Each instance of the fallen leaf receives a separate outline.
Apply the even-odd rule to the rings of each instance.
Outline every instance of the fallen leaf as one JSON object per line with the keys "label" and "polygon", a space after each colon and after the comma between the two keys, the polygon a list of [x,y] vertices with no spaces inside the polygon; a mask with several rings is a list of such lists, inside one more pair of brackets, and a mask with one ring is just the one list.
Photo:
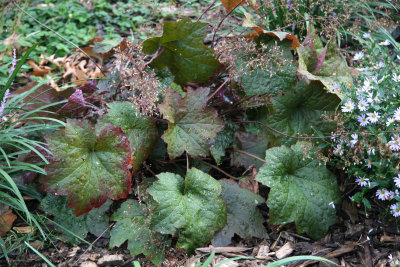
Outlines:
{"label": "fallen leaf", "polygon": [[11,209],[10,209],[1,215],[0,220],[0,236],[3,237],[5,236],[8,231],[10,231],[11,228],[13,223],[17,218],[17,216],[13,213]]}
{"label": "fallen leaf", "polygon": [[293,243],[289,242],[288,242],[281,247],[281,248],[276,251],[275,256],[279,259],[280,259],[284,258],[288,256],[294,251],[294,247]]}

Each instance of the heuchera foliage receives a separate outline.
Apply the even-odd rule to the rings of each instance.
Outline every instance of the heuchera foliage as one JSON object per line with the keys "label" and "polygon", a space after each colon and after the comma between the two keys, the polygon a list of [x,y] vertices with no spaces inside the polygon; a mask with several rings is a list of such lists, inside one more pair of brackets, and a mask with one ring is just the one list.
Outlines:
{"label": "heuchera foliage", "polygon": [[[132,172],[136,174],[135,184],[137,197],[141,202],[129,199],[110,218],[117,222],[111,231],[110,247],[121,246],[126,240],[132,255],[143,254],[156,264],[161,264],[170,235],[178,237],[177,246],[191,253],[198,247],[207,245],[213,238],[215,244],[228,245],[234,233],[247,239],[253,236],[262,238],[267,235],[263,226],[264,220],[256,206],[265,201],[259,194],[240,187],[234,180],[218,180],[207,173],[213,165],[207,157],[211,154],[217,165],[231,161],[235,166],[259,169],[255,180],[271,188],[268,198],[270,224],[296,223],[298,231],[319,239],[335,221],[334,204],[340,201],[338,188],[335,178],[319,160],[319,152],[309,143],[296,143],[297,137],[315,134],[329,134],[336,126],[333,115],[341,98],[326,91],[339,79],[351,81],[345,60],[337,50],[336,41],[331,39],[324,48],[315,32],[309,34],[302,46],[293,35],[280,32],[264,32],[261,28],[247,40],[268,51],[278,51],[285,63],[274,62],[261,68],[252,65],[237,81],[231,81],[226,71],[229,67],[239,68],[258,54],[249,54],[232,66],[223,66],[214,56],[214,50],[202,44],[208,24],[183,19],[176,23],[165,22],[162,36],[150,38],[143,43],[143,52],[150,55],[148,68],[154,68],[167,92],[160,93],[159,114],[153,118],[141,115],[131,103],[113,101],[110,95],[103,94],[108,84],[101,83],[102,90],[92,86],[91,95],[99,107],[90,113],[90,120],[67,120],[66,128],[45,137],[54,158],[46,168],[48,174],[44,181],[44,191],[63,197],[63,210],[71,207],[77,216],[99,207],[108,199],[126,198],[130,192]],[[77,90],[67,105],[81,116],[90,105],[82,92]],[[228,10],[237,5],[239,1],[222,1]],[[142,163],[148,158],[153,166],[146,166],[146,171],[141,170]],[[183,168],[179,164],[181,155],[188,165]],[[49,206],[43,205],[54,216],[59,216]],[[119,88],[113,84],[113,95],[118,95]],[[188,168],[196,157],[197,168]],[[299,63],[293,55],[294,49],[299,54]],[[168,172],[159,171],[168,165]],[[224,166],[226,172],[237,175]],[[84,226],[83,218],[79,223]]]}

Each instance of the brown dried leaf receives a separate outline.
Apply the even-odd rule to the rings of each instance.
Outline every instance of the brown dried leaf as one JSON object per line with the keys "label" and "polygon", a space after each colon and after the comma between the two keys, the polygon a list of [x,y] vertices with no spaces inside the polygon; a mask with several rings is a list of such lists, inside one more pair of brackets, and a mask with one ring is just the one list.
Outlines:
{"label": "brown dried leaf", "polygon": [[5,236],[8,231],[10,231],[11,228],[13,223],[17,218],[17,216],[13,213],[11,209],[8,210],[0,216],[0,236],[3,237]]}

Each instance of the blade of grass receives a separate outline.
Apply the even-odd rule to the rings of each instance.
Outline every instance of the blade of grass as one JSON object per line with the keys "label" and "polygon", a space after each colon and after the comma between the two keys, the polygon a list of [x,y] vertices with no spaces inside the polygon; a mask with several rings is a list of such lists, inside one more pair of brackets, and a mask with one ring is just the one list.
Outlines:
{"label": "blade of grass", "polygon": [[53,264],[42,254],[30,245],[28,242],[24,241],[25,245],[28,247],[39,256],[50,266],[53,267],[57,267]]}

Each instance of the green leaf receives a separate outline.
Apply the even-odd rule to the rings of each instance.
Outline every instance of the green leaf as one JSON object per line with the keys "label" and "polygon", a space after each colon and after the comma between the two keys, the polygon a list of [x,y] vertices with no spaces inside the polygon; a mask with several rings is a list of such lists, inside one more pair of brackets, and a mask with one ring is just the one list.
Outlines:
{"label": "green leaf", "polygon": [[328,90],[333,92],[338,95],[339,98],[343,98],[340,92],[333,90],[335,84],[345,83],[351,85],[353,81],[351,74],[344,57],[340,52],[337,46],[335,37],[328,42],[325,48],[322,48],[322,43],[319,37],[314,33],[309,33],[303,45],[297,48],[297,50],[299,57],[299,62],[298,73],[311,81],[320,81]]}
{"label": "green leaf", "polygon": [[[275,60],[270,60],[267,66],[264,66],[263,69],[259,68],[252,70],[249,75],[244,75],[241,77],[242,85],[247,95],[253,95],[269,93],[274,95],[291,90],[296,81],[296,63],[291,52],[292,48],[292,41],[288,39],[281,39],[265,33],[258,36],[254,39],[258,46],[263,45],[263,50],[266,54],[271,53],[278,54],[276,53],[281,53],[281,57],[279,61]],[[240,66],[239,67],[244,65],[248,62],[245,60],[236,64]],[[260,55],[253,55],[256,57]]]}
{"label": "green leaf", "polygon": [[194,168],[187,170],[186,179],[178,175],[171,173],[162,173],[156,176],[159,180],[152,185],[148,190],[148,192],[158,204],[154,211],[154,215],[152,225],[152,229],[159,232],[169,234],[174,234],[178,231],[179,237],[177,246],[185,249],[188,253],[192,253],[195,248],[203,246],[211,240],[215,231],[219,230],[226,224],[226,213],[225,204],[221,196],[221,185],[212,177]]}
{"label": "green leaf", "polygon": [[54,158],[46,168],[47,176],[44,181],[44,190],[50,193],[64,196],[68,194],[68,207],[74,208],[74,213],[78,216],[88,212],[95,207],[99,207],[109,198],[116,200],[127,196],[130,190],[131,178],[131,174],[128,167],[131,163],[131,152],[128,139],[120,128],[109,125],[102,129],[96,128],[94,129],[90,126],[88,121],[68,120],[65,129],[57,131],[46,138],[50,150],[53,154]]}
{"label": "green leaf", "polygon": [[[260,158],[263,158],[265,154],[265,150],[269,147],[269,140],[263,136],[245,132],[236,132],[235,135],[236,139],[236,143],[235,148],[239,150],[243,151]],[[232,155],[231,164],[238,166],[243,166],[248,169],[251,165],[255,165],[257,169],[262,166],[263,162],[252,157],[239,152],[233,152]]]}
{"label": "green leaf", "polygon": [[184,19],[176,23],[172,22],[165,22],[163,28],[163,35],[159,37],[150,38],[143,43],[143,53],[150,54],[161,53],[149,64],[153,67],[160,69],[167,67],[175,77],[175,82],[179,84],[184,84],[188,82],[206,82],[212,76],[213,76],[221,64],[214,58],[214,51],[203,44],[203,40],[205,36],[207,28],[207,23],[193,22],[189,19]]}
{"label": "green leaf", "polygon": [[267,204],[269,208],[270,223],[275,224],[285,224],[291,222],[295,222],[299,233],[306,233],[314,239],[318,239],[324,235],[327,231],[329,226],[335,223],[336,219],[336,214],[335,210],[330,203],[337,204],[340,200],[340,194],[335,176],[323,165],[321,165],[317,158],[317,152],[315,148],[303,142],[299,142],[289,147],[284,146],[271,148],[266,151],[265,159],[267,163],[263,165],[256,177],[256,180],[271,188],[268,198]]}
{"label": "green leaf", "polygon": [[237,125],[229,121],[227,121],[225,126],[223,130],[217,134],[216,140],[211,142],[210,150],[213,157],[217,163],[218,164],[220,164],[222,158],[225,154],[225,150],[228,148],[234,143],[235,139],[234,134],[238,127]]}
{"label": "green leaf", "polygon": [[179,93],[171,89],[167,91],[164,102],[159,105],[159,109],[166,119],[170,122],[167,130],[162,137],[168,145],[168,153],[171,159],[178,157],[185,151],[193,156],[207,156],[209,153],[209,140],[217,138],[217,133],[222,129],[224,125],[222,120],[218,116],[216,110],[206,107],[207,103],[207,97],[209,93],[209,88],[199,88],[195,90],[189,88],[184,98],[181,98]]}
{"label": "green leaf", "polygon": [[110,51],[121,43],[123,39],[122,37],[118,38],[109,40],[105,40],[98,42],[94,42],[94,46],[92,52],[95,53],[102,53],[102,54],[106,53]]}
{"label": "green leaf", "polygon": [[108,104],[109,109],[107,113],[98,121],[99,127],[105,127],[110,123],[115,126],[120,126],[127,136],[130,143],[130,147],[133,154],[133,159],[134,159],[132,168],[134,173],[138,170],[140,166],[147,158],[151,153],[158,139],[158,131],[154,121],[152,118],[146,117],[136,112],[135,107],[129,102],[115,102]]}
{"label": "green leaf", "polygon": [[[105,214],[112,202],[109,200],[99,208],[94,208],[87,214],[77,217],[75,215],[72,209],[67,206],[67,197],[61,196],[55,196],[49,193],[41,202],[41,206],[42,210],[54,216],[54,221],[67,229],[79,237],[85,238],[88,232],[90,232],[98,237],[108,228],[109,224],[108,216]],[[56,226],[57,230],[64,233],[65,237],[72,243],[79,243],[79,240],[74,236],[61,228]],[[108,231],[103,236],[108,238]]]}
{"label": "green leaf", "polygon": [[263,225],[264,219],[257,207],[257,205],[263,203],[264,199],[260,196],[246,189],[239,187],[234,181],[228,180],[219,180],[222,187],[222,196],[226,204],[227,214],[227,225],[222,230],[215,234],[213,242],[214,246],[228,246],[231,242],[231,238],[236,234],[247,240],[251,239],[252,237],[265,238],[267,237],[267,233]]}
{"label": "green leaf", "polygon": [[[299,134],[308,135],[316,134],[317,131],[325,134],[329,134],[336,128],[336,122],[327,120],[322,117],[324,115],[332,115],[334,111],[341,101],[336,95],[327,93],[320,82],[311,82],[308,86],[305,81],[299,82],[295,92],[288,93],[283,96],[275,97],[272,101],[275,112],[268,119],[267,124],[273,128],[279,131],[292,136],[299,136]],[[291,144],[295,143],[296,140],[277,133],[273,133],[281,138],[282,143]]]}
{"label": "green leaf", "polygon": [[150,230],[150,221],[147,212],[144,211],[145,205],[131,199],[126,200],[118,210],[112,215],[111,220],[116,221],[116,223],[111,232],[110,244],[110,248],[121,246],[125,241],[128,241],[128,248],[132,256],[135,256],[139,254],[143,254],[156,265],[160,265],[164,259],[164,254],[165,249],[168,245],[168,241],[161,235]]}

